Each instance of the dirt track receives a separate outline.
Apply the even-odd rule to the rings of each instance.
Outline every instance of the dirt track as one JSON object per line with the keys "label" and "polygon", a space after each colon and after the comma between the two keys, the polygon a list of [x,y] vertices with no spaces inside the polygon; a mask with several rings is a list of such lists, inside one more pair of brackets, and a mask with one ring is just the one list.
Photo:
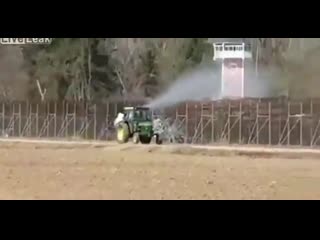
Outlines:
{"label": "dirt track", "polygon": [[280,157],[265,155],[249,154],[229,153],[203,151],[188,148],[166,147],[159,148],[153,146],[137,148],[131,145],[99,145],[93,146],[88,144],[80,145],[20,143],[1,143],[0,150],[0,199],[320,199],[320,157],[315,156],[293,157],[284,156]]}

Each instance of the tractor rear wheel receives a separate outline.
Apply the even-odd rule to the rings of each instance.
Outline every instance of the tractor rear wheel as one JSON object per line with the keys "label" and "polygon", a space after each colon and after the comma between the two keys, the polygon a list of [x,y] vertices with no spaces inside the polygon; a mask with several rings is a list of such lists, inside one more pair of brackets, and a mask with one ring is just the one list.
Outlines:
{"label": "tractor rear wheel", "polygon": [[129,139],[129,129],[127,124],[125,123],[120,124],[117,128],[117,142],[123,144],[123,143],[127,143]]}
{"label": "tractor rear wheel", "polygon": [[145,136],[140,136],[140,140],[142,144],[150,144],[152,139],[151,137]]}

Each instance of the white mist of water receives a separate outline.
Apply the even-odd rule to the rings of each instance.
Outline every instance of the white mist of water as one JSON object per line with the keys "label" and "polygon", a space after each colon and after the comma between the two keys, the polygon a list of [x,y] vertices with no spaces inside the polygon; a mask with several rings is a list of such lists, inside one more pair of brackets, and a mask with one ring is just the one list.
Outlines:
{"label": "white mist of water", "polygon": [[153,108],[161,108],[166,107],[177,104],[181,102],[188,101],[196,101],[206,99],[211,99],[216,98],[217,100],[220,96],[220,76],[218,72],[214,68],[202,67],[185,73],[180,76],[167,91],[162,94],[157,98],[148,104],[148,107]]}
{"label": "white mist of water", "polygon": [[[192,71],[187,72],[183,74],[173,83],[169,89],[154,100],[150,102],[147,106],[153,109],[159,109],[175,105],[182,102],[191,101],[216,100],[221,99],[221,65],[215,64],[216,65],[198,67]],[[258,78],[251,64],[245,67],[245,93],[246,97],[258,98],[271,97],[272,86],[276,79],[278,80],[280,75],[278,72],[274,71],[260,69]]]}

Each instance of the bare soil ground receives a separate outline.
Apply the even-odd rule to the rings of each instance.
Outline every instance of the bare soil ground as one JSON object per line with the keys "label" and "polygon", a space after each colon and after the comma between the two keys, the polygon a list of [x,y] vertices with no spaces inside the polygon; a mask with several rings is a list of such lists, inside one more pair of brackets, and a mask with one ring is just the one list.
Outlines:
{"label": "bare soil ground", "polygon": [[186,147],[168,146],[146,146],[138,147],[130,144],[122,145],[113,144],[105,145],[47,144],[25,143],[9,143],[1,142],[0,147],[0,199],[320,199],[320,155],[307,156],[294,154],[288,155],[276,155],[252,153],[242,154],[238,152],[192,149]]}

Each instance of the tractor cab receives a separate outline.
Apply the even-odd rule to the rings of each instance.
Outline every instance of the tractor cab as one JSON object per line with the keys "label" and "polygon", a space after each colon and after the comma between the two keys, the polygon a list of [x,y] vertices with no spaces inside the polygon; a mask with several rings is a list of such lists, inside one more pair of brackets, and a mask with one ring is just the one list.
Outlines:
{"label": "tractor cab", "polygon": [[129,121],[141,122],[145,121],[150,122],[148,121],[152,121],[152,113],[149,108],[143,107],[125,107],[124,109],[125,119]]}

